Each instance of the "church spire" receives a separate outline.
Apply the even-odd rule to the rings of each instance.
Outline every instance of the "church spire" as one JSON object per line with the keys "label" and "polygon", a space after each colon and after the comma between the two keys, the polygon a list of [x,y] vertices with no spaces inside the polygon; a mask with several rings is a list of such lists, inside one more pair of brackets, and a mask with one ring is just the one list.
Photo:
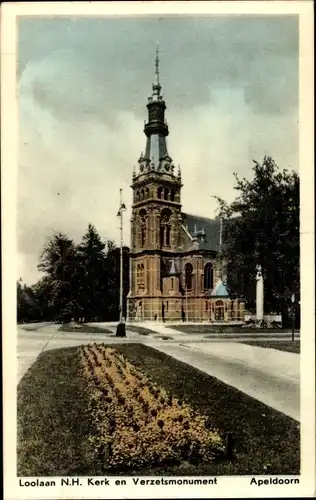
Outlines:
{"label": "church spire", "polygon": [[151,97],[149,99],[150,102],[152,99],[162,101],[162,97],[160,95],[161,87],[160,83],[159,64],[159,47],[158,42],[156,48],[155,67],[155,82],[152,87],[153,92]]}
{"label": "church spire", "polygon": [[[166,140],[169,132],[165,117],[166,105],[161,95],[160,72],[159,48],[157,43],[155,61],[155,79],[152,88],[152,95],[148,97],[148,102],[147,106],[148,112],[148,119],[145,123],[144,131],[147,138],[146,145],[145,156],[141,155],[139,162],[142,165],[144,161],[148,163],[150,170],[155,169],[159,170],[162,166],[162,161],[167,167],[166,173],[167,172],[172,175],[173,171],[172,161],[168,154]],[[143,170],[146,170],[144,165]]]}
{"label": "church spire", "polygon": [[159,76],[159,45],[157,42],[156,51],[155,68],[156,84],[159,85],[160,85]]}

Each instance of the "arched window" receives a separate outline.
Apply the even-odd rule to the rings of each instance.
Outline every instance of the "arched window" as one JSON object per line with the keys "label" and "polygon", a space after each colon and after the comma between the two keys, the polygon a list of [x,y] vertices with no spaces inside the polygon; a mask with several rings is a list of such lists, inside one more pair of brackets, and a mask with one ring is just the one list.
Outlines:
{"label": "arched window", "polygon": [[138,289],[144,289],[144,265],[142,264],[138,264],[137,267],[136,280]]}
{"label": "arched window", "polygon": [[167,200],[169,199],[169,190],[170,189],[166,188],[164,190],[164,199]]}
{"label": "arched window", "polygon": [[170,197],[171,201],[175,201],[175,190],[173,189],[171,189]]}
{"label": "arched window", "polygon": [[141,200],[145,199],[144,198],[144,189],[142,189],[141,192]]}
{"label": "arched window", "polygon": [[211,263],[207,263],[204,268],[204,288],[205,290],[209,290],[213,289],[213,280],[214,278],[213,267]]}
{"label": "arched window", "polygon": [[140,201],[140,193],[138,190],[136,193],[136,200],[137,202]]}
{"label": "arched window", "polygon": [[159,187],[157,191],[157,195],[158,199],[161,199],[162,198],[162,194],[163,188],[161,187]]}
{"label": "arched window", "polygon": [[148,186],[145,191],[146,195],[146,199],[148,199],[150,195]]}
{"label": "arched window", "polygon": [[215,320],[218,321],[223,321],[224,319],[224,306],[223,301],[219,300],[215,302]]}
{"label": "arched window", "polygon": [[166,246],[170,246],[170,240],[171,226],[170,224],[171,212],[169,209],[165,209],[161,212],[160,223],[160,243],[161,247]]}
{"label": "arched window", "polygon": [[189,263],[188,262],[185,266],[185,286],[187,290],[192,290],[192,282],[193,282],[192,278],[193,272],[193,268],[191,264]]}

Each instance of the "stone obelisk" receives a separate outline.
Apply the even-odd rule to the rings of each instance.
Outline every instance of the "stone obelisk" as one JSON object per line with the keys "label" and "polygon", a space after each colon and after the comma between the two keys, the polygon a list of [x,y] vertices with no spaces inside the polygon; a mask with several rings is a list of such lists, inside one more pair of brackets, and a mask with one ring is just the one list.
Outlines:
{"label": "stone obelisk", "polygon": [[261,265],[257,265],[256,286],[256,320],[259,321],[263,321],[264,317],[264,285],[262,271]]}

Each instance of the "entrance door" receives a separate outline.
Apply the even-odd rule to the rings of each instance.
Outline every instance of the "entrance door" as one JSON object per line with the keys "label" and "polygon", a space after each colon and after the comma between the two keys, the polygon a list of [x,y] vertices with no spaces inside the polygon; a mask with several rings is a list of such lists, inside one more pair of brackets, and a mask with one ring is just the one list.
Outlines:
{"label": "entrance door", "polygon": [[224,306],[223,301],[216,301],[215,306],[215,320],[218,321],[224,321]]}

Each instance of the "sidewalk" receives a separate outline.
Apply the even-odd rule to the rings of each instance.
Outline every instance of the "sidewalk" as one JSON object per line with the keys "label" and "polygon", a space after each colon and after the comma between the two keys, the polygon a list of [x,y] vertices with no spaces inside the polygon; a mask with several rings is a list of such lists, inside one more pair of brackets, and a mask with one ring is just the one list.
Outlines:
{"label": "sidewalk", "polygon": [[[201,349],[191,348],[192,343],[188,345],[155,343],[145,343],[153,348],[158,350],[203,372],[220,380],[270,407],[283,413],[299,422],[300,420],[300,387],[299,380],[295,377],[285,377],[281,373],[271,373],[264,371],[253,363],[249,364],[244,361],[227,357]],[[295,356],[299,359],[299,355],[293,354]],[[247,346],[252,349],[254,346]],[[227,344],[225,342],[224,349]],[[257,348],[262,350],[265,348]],[[272,370],[274,372],[278,370]]]}
{"label": "sidewalk", "polygon": [[[300,358],[299,354],[287,352],[270,348],[266,348],[244,344],[236,342],[225,342],[225,344],[218,342],[210,343],[191,343],[186,347],[195,349],[229,360],[233,360],[262,371],[263,372],[276,377],[289,379],[299,383],[300,377]],[[179,345],[186,346],[185,342]]]}

